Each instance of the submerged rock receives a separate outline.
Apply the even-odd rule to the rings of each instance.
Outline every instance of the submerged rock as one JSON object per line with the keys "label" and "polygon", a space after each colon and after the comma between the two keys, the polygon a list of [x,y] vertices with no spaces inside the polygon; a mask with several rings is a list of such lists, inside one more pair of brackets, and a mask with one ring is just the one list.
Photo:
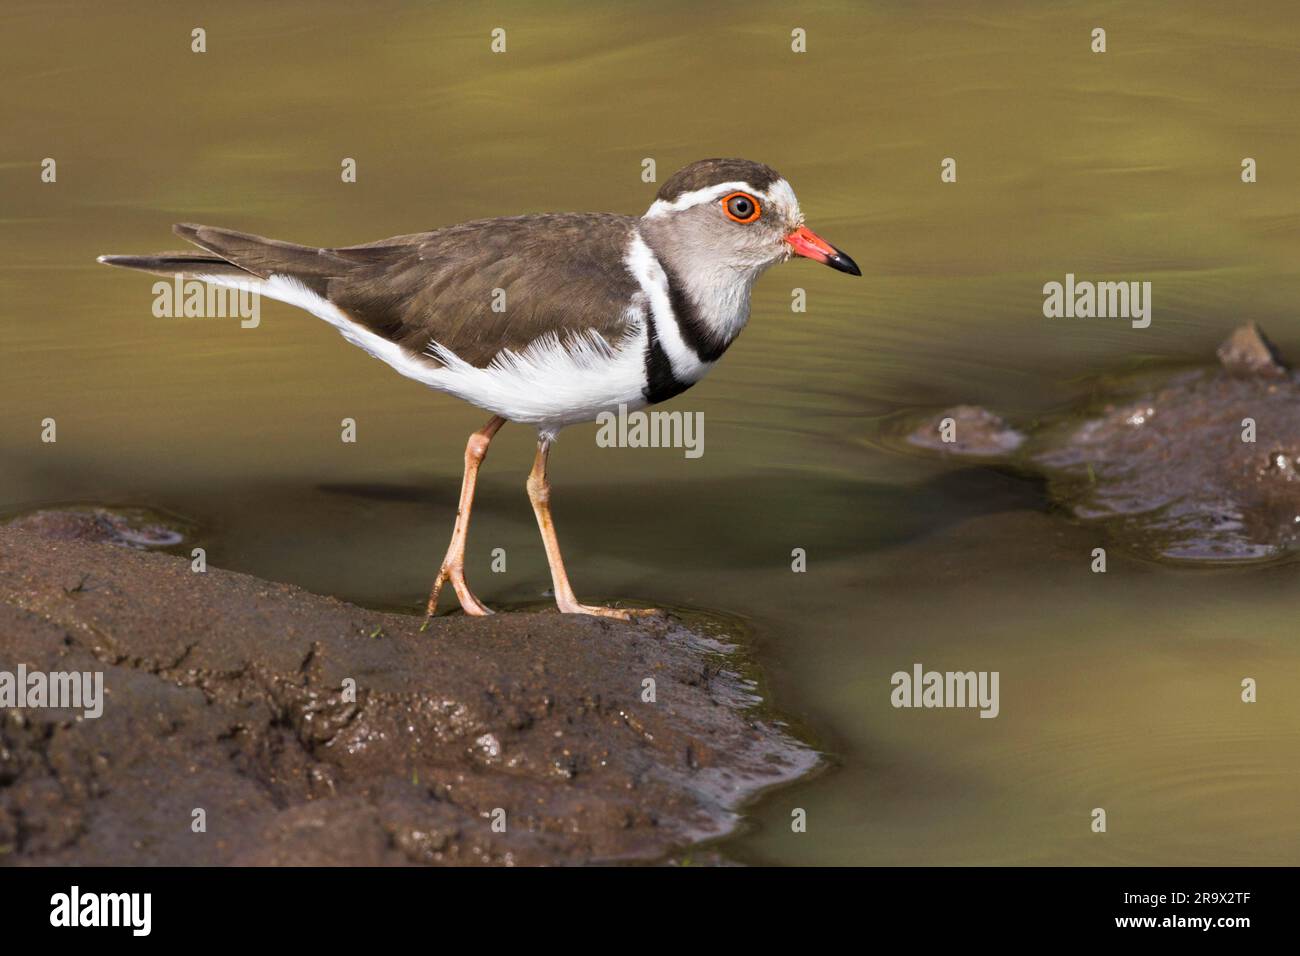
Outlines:
{"label": "submerged rock", "polygon": [[177,546],[185,539],[182,532],[169,526],[155,516],[139,509],[111,510],[95,507],[74,510],[66,509],[37,511],[9,520],[8,526],[33,532],[52,540],[101,542],[136,548],[164,548]]}
{"label": "submerged rock", "polygon": [[0,709],[0,859],[7,863],[100,865],[327,864],[535,864],[658,859],[693,842],[724,836],[738,824],[737,806],[763,787],[792,780],[811,769],[819,758],[758,707],[760,698],[716,626],[670,620],[634,624],[552,613],[436,618],[424,629],[420,617],[367,610],[291,587],[216,569],[196,574],[184,558],[0,526],[0,671],[103,673],[102,716],[38,707]]}
{"label": "submerged rock", "polygon": [[[1238,328],[1219,349],[1220,367],[1173,374],[1157,385],[1146,384],[1088,411],[1066,415],[1035,431],[1018,453],[1001,459],[1046,476],[1051,496],[1080,520],[1106,522],[1109,531],[1128,549],[1154,557],[1188,561],[1246,561],[1276,558],[1292,553],[1300,539],[1300,375],[1287,369],[1276,350],[1255,325]],[[987,452],[948,444],[948,454],[988,458]],[[912,435],[937,428],[949,409],[924,424]],[[967,414],[970,421],[1001,421],[991,413]]]}
{"label": "submerged rock", "polygon": [[1001,417],[978,406],[962,405],[945,410],[933,419],[917,428],[906,437],[907,442],[920,447],[949,454],[977,457],[997,457],[1012,453],[1024,442],[1024,436],[1012,427]]}

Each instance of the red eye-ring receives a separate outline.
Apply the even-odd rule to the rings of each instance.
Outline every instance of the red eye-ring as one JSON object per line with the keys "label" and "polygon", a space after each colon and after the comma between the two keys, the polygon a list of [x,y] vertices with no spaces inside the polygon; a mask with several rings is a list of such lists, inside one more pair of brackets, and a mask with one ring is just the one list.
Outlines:
{"label": "red eye-ring", "polygon": [[733,192],[724,197],[721,201],[725,214],[733,221],[744,224],[751,223],[757,220],[761,214],[761,209],[757,200],[752,196],[743,192]]}

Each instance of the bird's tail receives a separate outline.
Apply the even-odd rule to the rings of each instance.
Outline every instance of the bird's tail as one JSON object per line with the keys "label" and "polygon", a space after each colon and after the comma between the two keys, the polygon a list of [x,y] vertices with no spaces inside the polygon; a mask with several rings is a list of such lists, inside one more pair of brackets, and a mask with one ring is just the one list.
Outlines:
{"label": "bird's tail", "polygon": [[218,256],[206,253],[190,252],[164,252],[151,255],[106,255],[96,258],[100,263],[149,272],[168,277],[178,274],[198,278],[211,276],[215,279],[225,278],[253,282],[258,281],[258,277],[249,272]]}
{"label": "bird's tail", "polygon": [[98,262],[169,276],[176,273],[221,284],[258,285],[274,275],[288,277],[320,295],[331,276],[337,275],[349,265],[328,251],[216,227],[180,223],[172,228],[176,234],[200,247],[198,252],[169,252],[137,256],[100,256]]}

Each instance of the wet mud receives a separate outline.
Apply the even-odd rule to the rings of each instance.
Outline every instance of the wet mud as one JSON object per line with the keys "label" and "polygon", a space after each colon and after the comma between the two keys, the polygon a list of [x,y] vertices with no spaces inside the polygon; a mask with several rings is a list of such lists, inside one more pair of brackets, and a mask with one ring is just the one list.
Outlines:
{"label": "wet mud", "polygon": [[197,574],[185,558],[122,546],[122,528],[102,516],[52,515],[0,527],[0,671],[103,672],[103,715],[36,707],[0,709],[0,864],[348,864],[569,864],[670,859],[693,844],[722,837],[738,826],[738,808],[760,789],[795,779],[817,766],[818,757],[761,707],[755,685],[726,636],[676,619],[631,624],[548,612],[433,619],[373,611],[219,568]]}

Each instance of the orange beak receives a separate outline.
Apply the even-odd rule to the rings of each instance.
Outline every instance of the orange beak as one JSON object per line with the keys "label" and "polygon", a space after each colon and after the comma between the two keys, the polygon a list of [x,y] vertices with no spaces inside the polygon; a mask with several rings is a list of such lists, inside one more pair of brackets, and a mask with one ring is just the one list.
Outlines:
{"label": "orange beak", "polygon": [[785,237],[784,241],[790,245],[794,255],[809,258],[851,275],[860,276],[862,271],[850,257],[807,228],[802,226]]}

